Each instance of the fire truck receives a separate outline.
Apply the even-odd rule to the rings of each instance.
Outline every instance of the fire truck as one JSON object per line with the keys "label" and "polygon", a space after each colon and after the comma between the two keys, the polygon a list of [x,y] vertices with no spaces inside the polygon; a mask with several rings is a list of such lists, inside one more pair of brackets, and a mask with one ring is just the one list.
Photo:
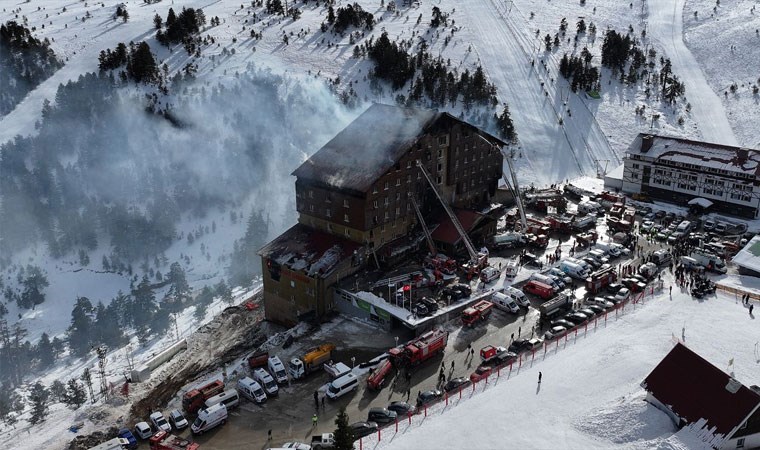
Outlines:
{"label": "fire truck", "polygon": [[449,333],[442,329],[436,329],[425,333],[417,338],[403,345],[390,349],[389,354],[393,363],[397,367],[415,366],[443,352],[446,348]]}
{"label": "fire truck", "polygon": [[549,222],[538,219],[534,217],[526,217],[527,222],[527,226],[526,233],[532,233],[536,235],[546,235],[550,234],[551,230],[551,226]]}
{"label": "fire truck", "polygon": [[592,273],[590,277],[586,279],[586,288],[589,293],[595,294],[599,292],[615,281],[617,279],[617,275],[615,271],[612,267],[608,267],[608,268]]}
{"label": "fire truck", "polygon": [[573,230],[573,217],[562,215],[564,216],[558,216],[552,215],[547,217],[549,223],[552,230],[559,233],[566,234],[571,234]]}
{"label": "fire truck", "polygon": [[152,450],[197,450],[200,448],[200,444],[196,443],[192,443],[187,440],[174,435],[170,434],[163,430],[159,431],[149,439],[149,448]]}
{"label": "fire truck", "polygon": [[478,321],[485,321],[490,315],[493,309],[493,303],[487,300],[482,300],[467,308],[462,313],[462,321],[464,325],[473,326]]}
{"label": "fire truck", "polygon": [[389,360],[387,358],[381,362],[376,367],[369,376],[367,380],[367,386],[371,389],[378,390],[382,388],[386,380],[391,373],[393,366]]}
{"label": "fire truck", "polygon": [[199,388],[188,391],[183,397],[182,403],[184,410],[191,414],[196,413],[200,408],[204,406],[204,402],[209,398],[224,391],[224,383],[219,380],[215,380]]}

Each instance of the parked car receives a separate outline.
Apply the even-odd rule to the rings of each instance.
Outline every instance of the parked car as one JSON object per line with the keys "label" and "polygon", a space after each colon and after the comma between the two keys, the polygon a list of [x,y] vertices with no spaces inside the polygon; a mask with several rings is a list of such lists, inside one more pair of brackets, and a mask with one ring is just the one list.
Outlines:
{"label": "parked car", "polygon": [[394,401],[389,404],[387,408],[388,410],[396,412],[398,416],[406,416],[410,414],[416,414],[417,408],[413,405],[406,402],[400,401]]}
{"label": "parked car", "polygon": [[429,390],[420,392],[417,397],[416,406],[419,408],[429,404],[431,404],[439,400],[443,395],[441,391],[437,389],[432,389],[434,390]]}
{"label": "parked car", "polygon": [[560,326],[564,327],[569,330],[570,329],[576,326],[574,323],[564,319],[559,319],[552,322],[551,321],[551,326],[553,327]]}
{"label": "parked car", "polygon": [[513,352],[508,351],[504,352],[501,352],[494,357],[489,363],[495,366],[507,364],[516,359],[517,359],[518,355]]}
{"label": "parked car", "polygon": [[528,343],[528,339],[522,338],[520,338],[513,341],[508,348],[508,351],[513,352],[518,354],[523,351],[527,350],[529,344]]}
{"label": "parked car", "polygon": [[521,256],[520,261],[523,265],[531,267],[540,268],[542,267],[542,263],[539,258],[535,255],[531,253],[526,253]]}
{"label": "parked car", "polygon": [[597,313],[593,310],[587,307],[584,307],[577,310],[577,311],[584,314],[590,319],[597,315]]}
{"label": "parked car", "polygon": [[126,446],[129,449],[135,449],[139,446],[136,438],[132,432],[127,428],[121,428],[118,432],[117,436],[121,438],[126,439],[128,443]]}
{"label": "parked car", "polygon": [[623,301],[627,299],[630,294],[630,290],[626,288],[622,288],[615,296],[615,298],[620,299],[618,300]]}
{"label": "parked car", "polygon": [[424,303],[416,303],[412,309],[412,313],[417,316],[422,317],[426,316],[430,313],[427,307]]}
{"label": "parked car", "polygon": [[493,367],[486,365],[480,365],[470,376],[470,381],[474,383],[478,382],[490,376],[493,371]]}
{"label": "parked car", "polygon": [[588,318],[587,316],[583,314],[576,311],[571,313],[570,313],[565,316],[565,319],[571,322],[576,326],[580,325],[586,322],[587,322]]}
{"label": "parked car", "polygon": [[166,433],[171,433],[172,429],[170,425],[161,412],[152,412],[149,417],[152,423],[158,430],[162,430],[168,432]]}
{"label": "parked car", "polygon": [[655,217],[659,219],[660,219],[666,216],[666,212],[663,210],[659,210],[655,212]]}
{"label": "parked car", "polygon": [[605,296],[604,299],[614,304],[615,305],[619,304],[622,300],[618,298],[614,295],[607,295],[609,296]]}
{"label": "parked car", "polygon": [[397,417],[397,413],[386,408],[375,407],[368,410],[367,422],[375,422],[379,425],[389,424],[395,421]]}
{"label": "parked car", "polygon": [[654,222],[653,222],[650,220],[646,220],[641,224],[640,228],[642,231],[647,232],[654,226]]}
{"label": "parked car", "polygon": [[711,219],[709,219],[704,221],[703,226],[703,230],[708,232],[714,230],[716,225],[715,221]]}
{"label": "parked car", "polygon": [[610,302],[603,297],[593,297],[585,300],[586,306],[597,306],[601,308],[608,309],[614,307],[614,303]]}
{"label": "parked car", "polygon": [[154,434],[150,426],[147,422],[141,421],[143,422],[138,422],[135,426],[135,435],[141,439],[148,439]]}
{"label": "parked car", "polygon": [[355,439],[359,439],[365,437],[374,433],[377,433],[378,429],[378,424],[374,422],[357,422],[350,425],[354,438]]}
{"label": "parked car", "polygon": [[425,305],[430,313],[434,313],[439,309],[438,302],[433,299],[427,297],[423,297],[419,302]]}
{"label": "parked car", "polygon": [[448,381],[444,386],[444,392],[451,392],[467,386],[471,384],[470,379],[462,377],[456,377]]}
{"label": "parked car", "polygon": [[589,264],[595,270],[599,269],[601,265],[602,264],[595,259],[595,258],[588,256],[582,258],[582,262],[583,261]]}
{"label": "parked car", "polygon": [[545,333],[544,337],[546,340],[550,340],[554,339],[563,335],[567,332],[567,328],[563,326],[554,326],[549,330]]}
{"label": "parked car", "polygon": [[592,311],[597,315],[603,314],[605,310],[605,308],[599,305],[589,304],[585,305],[584,304],[584,309],[588,309]]}
{"label": "parked car", "polygon": [[655,219],[656,218],[656,214],[652,212],[649,212],[644,216],[644,220],[651,221]]}
{"label": "parked car", "polygon": [[180,410],[174,408],[169,414],[169,420],[173,427],[178,431],[186,428],[189,424],[188,422]]}

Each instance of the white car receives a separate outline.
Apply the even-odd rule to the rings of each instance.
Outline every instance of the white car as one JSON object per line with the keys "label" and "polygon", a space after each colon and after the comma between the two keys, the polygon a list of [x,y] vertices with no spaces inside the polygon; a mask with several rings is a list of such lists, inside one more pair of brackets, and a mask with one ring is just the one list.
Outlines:
{"label": "white car", "polygon": [[150,419],[153,424],[158,430],[162,430],[168,433],[172,432],[171,426],[165,418],[161,412],[154,412],[150,414]]}
{"label": "white car", "polygon": [[153,431],[148,423],[143,421],[136,424],[135,427],[135,434],[141,439],[149,439],[153,435]]}
{"label": "white car", "polygon": [[620,244],[616,243],[609,243],[610,247],[617,249],[621,255],[626,256],[630,255],[631,251],[630,249]]}
{"label": "white car", "polygon": [[187,427],[189,424],[182,412],[177,409],[170,411],[169,420],[176,430],[181,430]]}
{"label": "white car", "polygon": [[306,450],[310,450],[311,447],[307,444],[298,442],[287,442],[282,445],[282,448],[287,449]]}
{"label": "white car", "polygon": [[563,326],[555,326],[546,332],[544,336],[546,340],[551,340],[561,336],[565,334],[567,330],[567,328]]}
{"label": "white car", "polygon": [[615,296],[615,298],[621,301],[622,301],[626,300],[629,296],[630,292],[628,288],[623,288],[619,290]]}
{"label": "white car", "polygon": [[640,225],[640,229],[643,231],[647,232],[651,230],[654,225],[654,222],[652,221],[646,220]]}

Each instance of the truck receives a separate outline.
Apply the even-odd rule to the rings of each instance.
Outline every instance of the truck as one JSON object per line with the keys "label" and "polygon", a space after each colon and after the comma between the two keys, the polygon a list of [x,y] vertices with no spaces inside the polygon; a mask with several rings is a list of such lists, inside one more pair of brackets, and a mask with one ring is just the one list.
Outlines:
{"label": "truck", "polygon": [[573,303],[570,297],[563,293],[561,293],[555,298],[545,302],[539,306],[540,318],[545,321],[549,321],[565,312],[570,310]]}
{"label": "truck", "polygon": [[462,320],[463,324],[472,327],[478,321],[485,321],[490,315],[493,309],[493,303],[487,300],[481,300],[466,309],[462,312]]}
{"label": "truck", "polygon": [[332,353],[335,349],[335,344],[327,343],[314,348],[309,349],[302,357],[290,359],[289,368],[290,376],[294,379],[299,379],[321,368],[324,363],[332,359]]}
{"label": "truck", "polygon": [[595,231],[592,230],[587,232],[580,234],[576,236],[576,240],[579,247],[585,247],[590,246],[596,243],[598,236]]}
{"label": "truck", "polygon": [[606,288],[610,284],[617,280],[617,275],[615,271],[611,266],[593,273],[586,279],[586,291],[595,294]]}
{"label": "truck", "polygon": [[333,433],[323,433],[319,435],[312,436],[311,445],[311,449],[314,450],[329,449],[334,447],[335,441]]}
{"label": "truck", "polygon": [[549,240],[547,234],[542,234],[536,235],[529,232],[526,236],[528,246],[535,248],[547,248]]}
{"label": "truck", "polygon": [[571,234],[573,227],[573,217],[562,215],[563,216],[554,215],[546,217],[551,227],[552,231],[563,234]]}
{"label": "truck", "polygon": [[203,407],[206,400],[224,391],[225,384],[219,380],[215,380],[204,385],[199,388],[193,389],[184,394],[182,401],[184,411],[194,415],[199,409]]}
{"label": "truck", "polygon": [[494,247],[499,248],[514,248],[523,246],[526,244],[526,240],[524,234],[517,232],[505,232],[507,233],[498,234],[493,237],[493,243]]}
{"label": "truck", "polygon": [[370,374],[367,380],[367,384],[368,388],[375,390],[381,389],[384,385],[387,379],[392,372],[393,366],[389,359],[385,359],[379,363]]}
{"label": "truck", "polygon": [[192,442],[177,436],[170,434],[163,430],[159,431],[149,439],[149,448],[152,450],[197,450],[200,448],[200,444]]}
{"label": "truck", "polygon": [[537,235],[548,235],[551,231],[551,227],[549,222],[538,219],[534,217],[529,216],[526,218],[527,224],[527,229],[524,231]]}
{"label": "truck", "polygon": [[603,191],[601,194],[596,197],[597,201],[606,208],[609,208],[616,203],[620,203],[625,204],[626,200],[624,195],[607,191]]}
{"label": "truck", "polygon": [[627,232],[631,230],[631,222],[614,217],[607,217],[607,225],[611,230],[623,232]]}
{"label": "truck", "polygon": [[446,348],[449,333],[445,330],[441,329],[435,329],[425,333],[403,345],[393,348],[388,351],[392,362],[397,368],[417,365],[443,352]]}
{"label": "truck", "polygon": [[331,379],[336,379],[342,376],[351,371],[351,368],[345,364],[341,362],[334,363],[332,361],[324,364],[324,370],[327,372]]}
{"label": "truck", "polygon": [[499,355],[507,351],[507,349],[503,347],[496,347],[491,345],[487,345],[480,350],[480,355],[482,363],[486,363],[490,362]]}
{"label": "truck", "polygon": [[268,352],[264,351],[260,352],[254,354],[248,358],[248,362],[250,369],[254,369],[267,366],[269,360],[269,356]]}
{"label": "truck", "polygon": [[117,437],[97,445],[88,449],[91,450],[121,450],[126,448],[129,443],[127,439]]}
{"label": "truck", "polygon": [[592,216],[585,216],[583,217],[577,217],[571,224],[572,230],[582,230],[590,228],[596,224],[596,218]]}
{"label": "truck", "polygon": [[726,264],[717,256],[704,252],[697,251],[693,251],[690,256],[697,261],[697,263],[705,268],[705,270],[723,274],[727,272]]}

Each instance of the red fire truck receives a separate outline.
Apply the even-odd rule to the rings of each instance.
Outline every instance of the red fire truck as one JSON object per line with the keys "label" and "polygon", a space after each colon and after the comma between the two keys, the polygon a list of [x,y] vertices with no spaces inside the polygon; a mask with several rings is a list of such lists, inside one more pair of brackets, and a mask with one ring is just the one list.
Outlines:
{"label": "red fire truck", "polygon": [[473,326],[478,321],[485,321],[490,315],[493,309],[493,303],[486,300],[482,300],[467,308],[462,313],[462,320],[464,325]]}
{"label": "red fire truck", "polygon": [[389,354],[393,363],[397,367],[404,367],[417,365],[444,351],[448,340],[448,332],[441,329],[436,329],[425,333],[417,338],[401,346],[396,347],[389,350]]}
{"label": "red fire truck", "polygon": [[219,380],[215,380],[197,389],[193,389],[185,393],[182,401],[184,410],[191,414],[196,413],[204,404],[207,399],[217,394],[221,393],[224,389],[224,383]]}
{"label": "red fire truck", "polygon": [[149,439],[149,448],[152,450],[197,450],[200,448],[200,444],[196,443],[192,443],[187,440],[174,435],[172,435],[163,430],[160,430]]}
{"label": "red fire truck", "polygon": [[368,377],[367,382],[368,388],[378,390],[382,388],[386,380],[390,374],[393,368],[390,360],[386,359],[377,365],[377,366]]}
{"label": "red fire truck", "polygon": [[599,292],[615,281],[617,279],[617,275],[615,271],[612,267],[608,267],[608,268],[592,273],[590,277],[586,279],[586,288],[589,293],[595,294]]}

